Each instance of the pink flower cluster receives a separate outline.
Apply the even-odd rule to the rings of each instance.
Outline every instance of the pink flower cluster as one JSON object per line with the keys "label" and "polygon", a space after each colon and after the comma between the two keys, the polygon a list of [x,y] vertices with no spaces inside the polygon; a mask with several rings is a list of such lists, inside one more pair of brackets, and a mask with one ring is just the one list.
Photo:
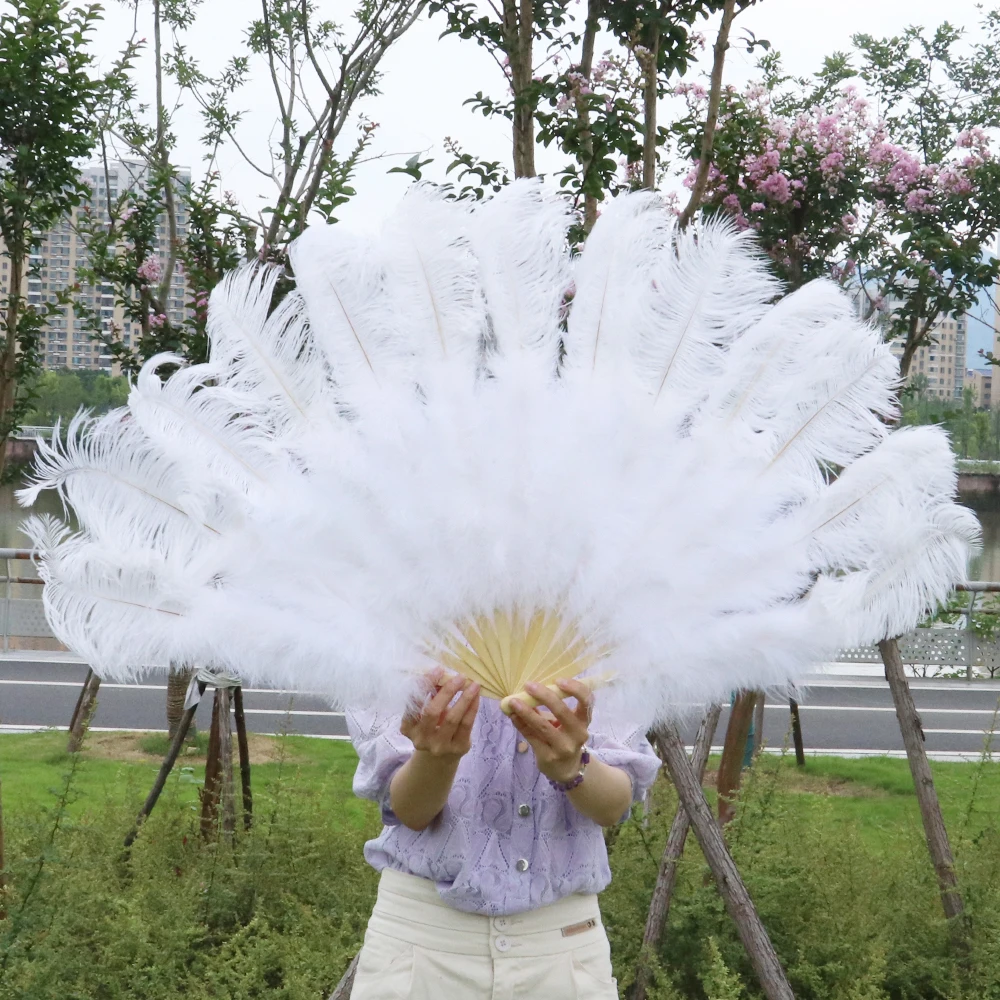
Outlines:
{"label": "pink flower cluster", "polygon": [[160,329],[166,324],[167,320],[166,314],[158,313],[150,314],[149,323],[150,327],[154,329]]}
{"label": "pink flower cluster", "polygon": [[136,273],[143,283],[150,284],[158,282],[161,278],[162,274],[160,262],[156,257],[151,256],[146,258],[138,268]]}
{"label": "pink flower cluster", "polygon": [[[747,85],[739,95],[730,89],[719,119],[720,130],[734,122],[745,136],[759,136],[759,148],[724,166],[725,175],[712,164],[708,186],[709,194],[732,213],[738,226],[759,228],[759,222],[747,222],[744,211],[753,216],[779,206],[797,207],[820,198],[839,197],[845,202],[840,223],[849,233],[857,226],[860,202],[866,202],[879,212],[891,201],[912,214],[938,213],[947,198],[968,196],[974,188],[976,169],[993,156],[986,133],[978,127],[963,131],[955,138],[955,156],[944,163],[924,163],[915,153],[889,141],[887,124],[874,117],[867,101],[850,85],[844,88],[832,108],[815,106],[795,114],[776,112],[769,89],[760,82]],[[672,92],[685,98],[693,114],[700,116],[708,99],[703,86],[683,81]],[[698,168],[697,160],[684,180],[685,187],[693,187]]]}

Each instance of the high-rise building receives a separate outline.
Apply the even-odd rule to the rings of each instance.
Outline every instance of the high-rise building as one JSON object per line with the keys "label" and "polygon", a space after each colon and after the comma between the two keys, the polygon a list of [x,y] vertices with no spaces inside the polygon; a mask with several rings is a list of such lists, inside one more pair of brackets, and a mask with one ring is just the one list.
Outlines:
{"label": "high-rise building", "polygon": [[[928,336],[934,341],[918,348],[911,360],[907,381],[908,385],[919,377],[925,382],[925,394],[955,401],[961,401],[965,384],[967,322],[965,314],[957,317],[939,317],[932,326]],[[891,341],[891,352],[899,358],[903,353],[903,339]]]}
{"label": "high-rise building", "polygon": [[972,390],[974,403],[977,408],[993,408],[992,386],[993,366],[966,370],[966,386]]}
{"label": "high-rise building", "polygon": [[[77,226],[78,218],[88,209],[93,218],[106,217],[109,201],[112,205],[128,190],[144,191],[148,173],[146,165],[138,162],[116,161],[109,164],[107,172],[102,164],[86,168],[82,174],[91,191],[90,198],[72,213],[40,236],[31,256],[31,275],[25,278],[22,291],[29,303],[38,304],[53,300],[58,292],[76,283],[78,270],[88,265],[87,245]],[[91,332],[70,306],[59,316],[49,320],[42,334],[40,347],[45,368],[94,369],[111,372],[112,362],[104,347],[92,339]],[[99,315],[102,330],[109,334],[114,327],[128,347],[141,332],[141,325],[126,318],[111,286],[84,286],[76,298]],[[185,319],[188,298],[185,278],[181,268],[175,268],[167,303],[168,317],[173,324]],[[169,231],[166,216],[161,216],[157,231],[157,246],[159,259],[165,264],[169,249]],[[9,286],[10,264],[0,240],[0,297],[6,295]],[[185,238],[188,223],[183,205],[179,203],[176,218],[178,239]],[[189,172],[180,171],[180,182],[189,181]]]}

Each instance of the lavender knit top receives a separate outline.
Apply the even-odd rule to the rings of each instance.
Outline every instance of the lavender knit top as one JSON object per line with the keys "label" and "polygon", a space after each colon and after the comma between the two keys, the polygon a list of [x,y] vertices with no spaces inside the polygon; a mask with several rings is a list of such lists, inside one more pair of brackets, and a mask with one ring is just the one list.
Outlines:
{"label": "lavender knit top", "polygon": [[[483,699],[472,731],[472,750],[461,760],[447,803],[435,821],[423,831],[413,831],[400,823],[389,807],[389,785],[396,770],[412,755],[412,743],[399,733],[400,717],[368,712],[347,712],[347,723],[360,760],[353,783],[355,795],[380,803],[384,827],[380,836],[365,845],[365,859],[377,870],[389,868],[434,881],[443,901],[459,910],[493,916],[509,915],[541,907],[574,893],[598,893],[610,883],[611,875],[601,826],[575,810],[564,793],[553,789],[537,768],[534,755],[495,701]],[[591,725],[589,746],[593,755],[605,763],[623,769],[632,781],[633,801],[642,801],[656,776],[660,762],[640,730],[602,724],[598,712]]]}

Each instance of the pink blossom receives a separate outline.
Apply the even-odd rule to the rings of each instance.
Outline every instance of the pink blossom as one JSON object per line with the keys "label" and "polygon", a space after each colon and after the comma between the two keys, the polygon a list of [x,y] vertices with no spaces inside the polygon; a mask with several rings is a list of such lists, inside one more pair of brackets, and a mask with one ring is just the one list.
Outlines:
{"label": "pink blossom", "polygon": [[160,263],[158,259],[152,256],[147,258],[143,262],[137,269],[137,275],[144,283],[151,284],[159,281],[162,275]]}
{"label": "pink blossom", "polygon": [[791,198],[789,182],[788,178],[782,173],[776,171],[764,179],[758,186],[758,191],[769,196],[778,203],[785,203]]}
{"label": "pink blossom", "polygon": [[930,202],[931,192],[925,188],[916,188],[908,193],[905,200],[905,207],[908,212],[919,213],[930,213],[938,211],[937,206]]}
{"label": "pink blossom", "polygon": [[731,211],[738,212],[740,207],[738,197],[734,194],[729,194],[722,200],[722,204]]}
{"label": "pink blossom", "polygon": [[838,177],[843,175],[844,154],[839,151],[834,151],[826,155],[820,162],[819,169],[826,179],[833,177]]}
{"label": "pink blossom", "polygon": [[949,194],[965,195],[971,193],[973,185],[969,178],[953,167],[943,167],[939,173],[938,182],[943,191]]}
{"label": "pink blossom", "polygon": [[841,222],[845,229],[853,229],[857,222],[857,218],[851,213],[847,213],[841,217]]}
{"label": "pink blossom", "polygon": [[764,203],[760,202],[753,202],[750,207],[752,211],[756,212],[763,211],[766,207]]}
{"label": "pink blossom", "polygon": [[149,323],[150,327],[156,329],[162,328],[165,324],[168,318],[162,313],[156,313],[151,315],[150,314]]}

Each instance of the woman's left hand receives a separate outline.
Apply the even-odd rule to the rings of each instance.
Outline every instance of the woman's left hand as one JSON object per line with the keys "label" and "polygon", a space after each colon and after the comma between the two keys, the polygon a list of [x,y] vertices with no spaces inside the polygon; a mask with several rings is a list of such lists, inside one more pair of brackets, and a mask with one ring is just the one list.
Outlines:
{"label": "woman's left hand", "polygon": [[588,740],[592,693],[586,685],[575,679],[567,679],[556,682],[559,688],[576,699],[576,705],[572,710],[559,694],[545,686],[531,683],[525,685],[525,690],[549,712],[545,713],[516,699],[511,702],[513,725],[534,750],[539,771],[551,780],[562,783],[571,781],[579,772],[582,751]]}

